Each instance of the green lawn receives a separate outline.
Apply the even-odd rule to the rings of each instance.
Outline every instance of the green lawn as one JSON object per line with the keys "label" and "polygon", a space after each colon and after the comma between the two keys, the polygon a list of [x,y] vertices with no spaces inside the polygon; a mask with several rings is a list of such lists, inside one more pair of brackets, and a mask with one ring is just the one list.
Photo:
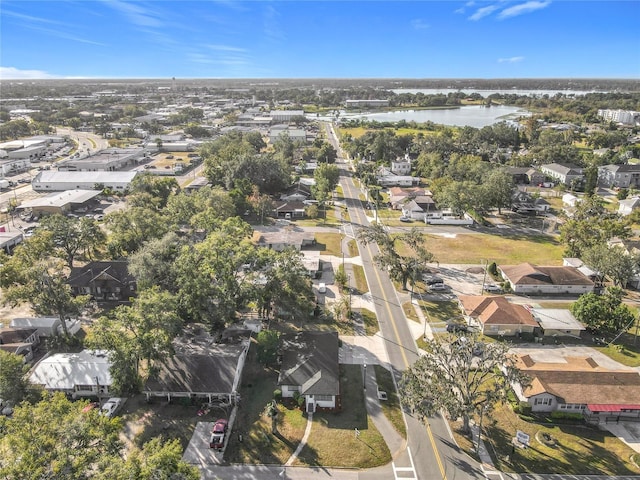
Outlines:
{"label": "green lawn", "polygon": [[355,257],[359,256],[359,251],[357,243],[354,239],[350,239],[347,244],[348,250],[348,255],[351,257]]}
{"label": "green lawn", "polygon": [[[271,434],[271,419],[265,415],[265,407],[273,398],[273,393],[277,386],[277,380],[278,374],[276,370],[263,367],[256,362],[254,347],[249,352],[244,371],[244,376],[240,391],[242,401],[230,440],[226,450],[225,459],[231,463],[272,464],[283,464],[293,452],[302,438],[306,425],[306,420],[299,409],[289,406],[279,405],[278,434]],[[239,435],[243,436],[243,441],[239,442]]]}
{"label": "green lawn", "polygon": [[342,250],[341,243],[343,238],[341,234],[337,233],[316,233],[315,236],[316,243],[316,247],[320,249],[322,254],[338,256],[342,256]]}
{"label": "green lawn", "polygon": [[368,292],[369,288],[367,282],[363,267],[359,265],[352,265],[356,287],[358,294],[362,294]]}
{"label": "green lawn", "polygon": [[532,235],[524,237],[477,234],[461,234],[453,238],[447,238],[435,235],[424,234],[427,249],[434,254],[436,260],[441,263],[464,264],[479,264],[484,259],[501,264],[517,264],[525,262],[544,265],[562,265],[563,247],[555,238],[542,235]]}
{"label": "green lawn", "polygon": [[417,323],[421,322],[420,321],[416,313],[415,314],[415,309],[412,303],[410,302],[406,302],[402,304],[402,307],[405,315],[408,319]]}
{"label": "green lawn", "polygon": [[365,332],[367,336],[371,336],[375,334],[375,333],[379,331],[379,325],[377,319],[377,317],[375,313],[367,309],[360,309],[359,313],[363,320],[365,328]]}
{"label": "green lawn", "polygon": [[388,370],[380,365],[374,365],[378,389],[387,393],[387,401],[381,401],[382,411],[392,424],[396,430],[405,440],[407,436],[406,427],[401,408],[401,403],[393,380],[392,373]]}
{"label": "green lawn", "polygon": [[[364,400],[364,393],[362,379],[362,371],[360,365],[341,365],[341,395],[342,411],[336,413],[330,412],[318,412],[314,413],[313,426],[307,444],[302,450],[294,465],[323,466],[362,468],[370,468],[386,464],[391,461],[391,455],[383,438],[371,420],[367,415]],[[356,427],[361,434],[356,438],[355,431]]]}
{"label": "green lawn", "polygon": [[[578,425],[551,425],[528,422],[515,415],[508,405],[498,407],[484,423],[489,452],[492,456],[498,470],[505,472],[527,472],[584,475],[639,475],[640,471],[629,460],[634,451],[606,431]],[[517,429],[531,435],[530,448],[517,450],[512,454],[511,440]],[[548,433],[557,442],[553,448],[536,440],[536,434]]]}

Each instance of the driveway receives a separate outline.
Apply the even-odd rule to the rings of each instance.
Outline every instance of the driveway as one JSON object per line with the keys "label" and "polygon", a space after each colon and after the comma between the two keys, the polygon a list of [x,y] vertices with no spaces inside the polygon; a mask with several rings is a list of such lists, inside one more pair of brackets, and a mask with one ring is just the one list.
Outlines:
{"label": "driveway", "polygon": [[[450,288],[450,292],[459,295],[481,295],[483,280],[485,280],[484,269],[484,265],[475,264],[471,265],[440,264],[436,267],[431,267],[431,270],[435,271],[437,275],[443,279],[445,284]],[[490,275],[486,275],[486,283],[494,283]]]}
{"label": "driveway", "polygon": [[[212,465],[218,465],[222,463],[222,459],[223,453],[214,450],[209,447],[209,442],[211,431],[213,426],[213,422],[198,422],[191,439],[183,455],[183,460],[188,463],[201,466]],[[225,440],[226,447],[226,439]]]}

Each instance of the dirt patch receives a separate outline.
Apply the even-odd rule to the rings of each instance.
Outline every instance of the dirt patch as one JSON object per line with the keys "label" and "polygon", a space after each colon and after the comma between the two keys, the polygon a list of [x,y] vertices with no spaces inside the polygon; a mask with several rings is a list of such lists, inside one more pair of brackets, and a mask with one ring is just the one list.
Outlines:
{"label": "dirt patch", "polygon": [[14,318],[27,317],[31,317],[35,316],[34,312],[28,304],[23,304],[13,307],[0,303],[0,326],[9,326],[10,321]]}

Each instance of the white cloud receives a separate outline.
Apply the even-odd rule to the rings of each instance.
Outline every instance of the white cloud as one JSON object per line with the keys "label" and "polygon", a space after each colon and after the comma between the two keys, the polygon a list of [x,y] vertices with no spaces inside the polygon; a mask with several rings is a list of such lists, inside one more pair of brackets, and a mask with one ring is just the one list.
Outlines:
{"label": "white cloud", "polygon": [[141,3],[130,3],[119,0],[112,0],[104,2],[109,6],[119,11],[127,18],[130,23],[143,27],[149,27],[154,28],[163,26],[163,22],[158,18],[159,16],[156,12],[151,9],[144,8]]}
{"label": "white cloud", "polygon": [[517,63],[523,61],[525,57],[521,56],[513,56],[515,57],[500,58],[498,59],[498,63]]}
{"label": "white cloud", "polygon": [[285,40],[285,35],[280,25],[280,13],[275,7],[271,5],[267,5],[265,9],[264,8],[263,25],[264,25],[263,30],[265,36],[271,40],[280,41]]}
{"label": "white cloud", "polygon": [[421,19],[412,19],[411,22],[412,27],[417,30],[422,30],[430,28],[430,25],[423,20]]}
{"label": "white cloud", "polygon": [[13,67],[4,67],[0,66],[0,79],[45,79],[62,78],[62,77],[50,74],[44,71],[40,70],[24,70]]}
{"label": "white cloud", "polygon": [[551,0],[538,1],[540,0],[532,0],[524,3],[512,6],[505,9],[501,11],[498,15],[498,19],[504,19],[509,18],[536,11],[545,8],[551,4]]}
{"label": "white cloud", "polygon": [[487,5],[489,6],[482,7],[476,10],[475,13],[468,17],[469,20],[476,21],[489,15],[498,9],[500,7],[497,5]]}
{"label": "white cloud", "polygon": [[214,44],[210,44],[205,46],[210,49],[215,51],[234,52],[246,52],[247,50],[243,48],[226,45]]}

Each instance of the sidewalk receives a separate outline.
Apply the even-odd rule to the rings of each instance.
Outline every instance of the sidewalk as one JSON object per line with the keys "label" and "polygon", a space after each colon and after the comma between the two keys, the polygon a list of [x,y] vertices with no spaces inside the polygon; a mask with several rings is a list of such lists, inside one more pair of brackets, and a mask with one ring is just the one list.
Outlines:
{"label": "sidewalk", "polygon": [[386,442],[391,454],[393,460],[406,448],[406,440],[402,438],[384,414],[382,410],[378,396],[378,387],[375,374],[375,370],[372,366],[366,369],[365,388],[365,399],[367,412],[376,427]]}

